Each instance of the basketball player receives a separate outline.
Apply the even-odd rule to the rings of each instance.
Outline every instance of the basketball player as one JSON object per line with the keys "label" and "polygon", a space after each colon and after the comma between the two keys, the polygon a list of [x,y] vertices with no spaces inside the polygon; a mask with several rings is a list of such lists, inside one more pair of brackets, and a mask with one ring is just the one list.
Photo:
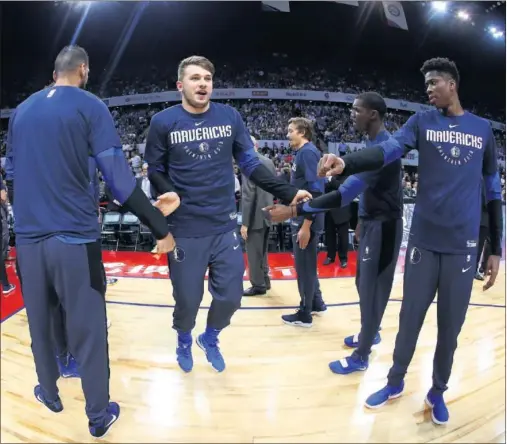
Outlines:
{"label": "basketball player", "polygon": [[390,399],[401,396],[404,388],[404,378],[414,353],[419,333],[429,306],[438,290],[437,314],[438,324],[438,335],[433,367],[433,385],[426,397],[426,402],[432,409],[432,420],[439,425],[448,422],[449,414],[443,398],[449,379],[458,337],[465,319],[474,279],[481,212],[481,196],[482,176],[484,180],[489,216],[489,226],[492,254],[488,259],[487,271],[492,273],[482,289],[486,290],[495,284],[501,258],[502,220],[501,186],[498,171],[495,139],[488,121],[463,110],[458,96],[459,74],[455,63],[445,58],[434,58],[426,61],[421,68],[430,102],[437,109],[415,113],[393,137],[378,145],[338,158],[332,155],[326,157],[321,174],[351,174],[379,168],[394,161],[413,149],[419,150],[419,189],[413,217],[405,265],[404,284],[404,295],[401,309],[399,329],[387,385],[366,399],[366,407],[379,408]]}
{"label": "basketball player", "polygon": [[[323,300],[317,273],[317,262],[319,237],[324,227],[324,214],[309,215],[298,216],[291,218],[291,224],[294,256],[298,287],[300,298],[300,307],[294,314],[282,315],[282,319],[285,324],[309,328],[313,326],[312,312],[321,313],[328,310]],[[300,117],[289,119],[287,136],[291,148],[296,151],[291,174],[291,183],[298,188],[308,190],[314,198],[323,194],[326,180],[317,176],[318,165],[321,158],[321,153],[312,142],[314,134],[313,123],[308,119]]]}
{"label": "basketball player", "polygon": [[218,334],[229,325],[233,313],[239,308],[243,290],[244,261],[237,233],[237,219],[234,189],[233,157],[245,176],[262,189],[287,202],[312,197],[307,191],[301,191],[275,177],[258,159],[248,132],[238,111],[227,105],[210,102],[213,86],[214,65],[207,59],[198,55],[183,60],[179,65],[177,87],[182,94],[182,103],[162,111],[152,117],[145,150],[145,160],[148,164],[149,181],[158,193],[175,192],[181,197],[181,205],[168,220],[178,245],[168,259],[175,303],[172,326],[178,333],[177,361],[183,371],[188,372],[193,369],[192,344],[192,331],[203,295],[205,271],[209,267],[208,287],[213,299],[208,315],[206,331],[197,338],[197,344],[206,354],[207,359],[218,373],[225,369],[225,363],[218,346]]}
{"label": "basketball player", "polygon": [[[346,337],[344,341],[348,347],[357,348],[352,355],[329,364],[330,368],[334,373],[343,374],[366,370],[372,345],[380,343],[379,327],[391,292],[403,231],[402,214],[401,160],[398,159],[385,167],[373,172],[362,173],[348,177],[339,189],[313,200],[306,205],[298,205],[297,214],[313,214],[349,204],[357,195],[361,194],[359,206],[360,246],[357,263],[356,284],[360,300],[361,322],[361,332],[357,335]],[[351,116],[356,130],[368,133],[367,147],[389,139],[390,135],[385,129],[383,119],[387,109],[385,101],[378,93],[367,92],[357,96],[352,107]],[[276,222],[290,217],[291,209],[287,207],[279,208],[275,207],[267,208],[272,219]]]}
{"label": "basketball player", "polygon": [[7,141],[7,183],[13,190],[17,255],[35,362],[39,383],[34,390],[35,398],[53,412],[61,412],[63,408],[56,384],[59,374],[54,354],[51,326],[51,311],[60,302],[65,310],[69,348],[79,365],[91,436],[102,437],[119,417],[120,409],[117,403],[109,401],[109,365],[103,271],[96,203],[89,189],[88,157],[92,154],[117,200],[129,207],[156,235],[160,252],[169,252],[175,247],[162,212],[152,206],[136,183],[121,149],[121,143],[108,109],[100,99],[82,89],[88,80],[89,60],[86,51],[78,46],[64,47],[56,58],[54,75],[55,85],[35,93],[18,106],[10,118]]}
{"label": "basketball player", "polygon": [[[361,332],[357,335],[346,337],[344,341],[348,347],[356,348],[351,356],[330,363],[329,367],[334,373],[343,374],[367,370],[371,347],[381,341],[378,331],[390,296],[403,234],[403,199],[401,181],[401,160],[399,159],[379,170],[348,177],[344,185],[344,191],[351,189],[362,191],[359,204],[359,252],[357,261],[356,286],[359,295],[361,318]],[[351,115],[356,130],[367,133],[366,146],[371,146],[389,139],[390,133],[386,131],[383,120],[387,109],[384,99],[376,92],[368,92],[358,95],[353,104]]]}
{"label": "basketball player", "polygon": [[[59,372],[61,377],[66,378],[79,377],[78,367],[74,357],[69,351],[68,342],[65,326],[65,320],[66,318],[64,308],[60,302],[54,309],[52,319],[52,324],[53,338],[55,342],[56,355]],[[90,182],[90,191],[94,197],[98,208],[99,196],[99,183],[95,158],[89,157],[88,162]],[[106,291],[108,283],[104,269],[105,289]],[[107,319],[107,329],[111,324],[109,319]]]}

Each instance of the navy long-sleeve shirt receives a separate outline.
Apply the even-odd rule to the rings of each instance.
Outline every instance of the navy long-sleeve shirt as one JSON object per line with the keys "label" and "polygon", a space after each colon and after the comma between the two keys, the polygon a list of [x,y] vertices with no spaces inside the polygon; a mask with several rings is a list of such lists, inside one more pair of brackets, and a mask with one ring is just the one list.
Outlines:
{"label": "navy long-sleeve shirt", "polygon": [[[382,151],[384,165],[391,163],[413,149],[419,150],[419,181],[418,194],[411,227],[411,240],[414,244],[431,251],[453,254],[476,254],[481,214],[481,189],[483,176],[488,201],[501,201],[501,191],[494,135],[488,121],[468,112],[460,116],[446,116],[437,110],[432,110],[414,114],[391,138],[379,145]],[[351,173],[363,169],[365,165],[373,167],[378,162],[362,161],[374,153],[366,148],[363,153],[354,153],[343,158],[346,165],[344,173]],[[350,167],[347,172],[347,166],[350,162]]]}
{"label": "navy long-sleeve shirt", "polygon": [[[358,216],[363,219],[375,219],[384,220],[401,218],[403,213],[403,199],[401,181],[401,160],[398,159],[380,169],[373,171],[364,172],[349,176],[339,190],[342,197],[342,206],[347,205],[360,194]],[[382,130],[375,138],[366,142],[366,147],[377,145],[388,140],[391,136],[388,131]]]}
{"label": "navy long-sleeve shirt", "polygon": [[247,179],[261,164],[256,154],[249,134],[238,111],[227,105],[211,102],[210,107],[205,113],[195,114],[187,112],[180,103],[156,114],[152,117],[145,150],[145,160],[148,164],[149,174],[161,173],[167,176],[176,193],[180,196],[181,203],[178,209],[167,218],[171,232],[177,237],[202,237],[234,230],[237,225],[233,163],[233,157]]}
{"label": "navy long-sleeve shirt", "polygon": [[[291,175],[291,183],[297,188],[309,191],[315,198],[324,193],[325,188],[325,178],[318,178],[318,166],[321,156],[320,152],[313,143],[309,142],[301,147],[295,154]],[[319,232],[323,230],[324,222],[324,214],[314,214],[312,220],[311,231]],[[303,217],[297,217],[293,220],[299,224],[303,223]]]}
{"label": "navy long-sleeve shirt", "polygon": [[122,151],[122,146],[111,115],[106,105],[94,95],[76,87],[66,86],[54,86],[35,93],[17,107],[10,119],[7,143],[7,178],[14,182],[14,195],[13,210],[16,217],[15,225],[16,239],[19,244],[35,242],[54,236],[65,242],[74,243],[93,242],[101,236],[97,221],[97,201],[91,191],[89,156],[93,157],[116,198],[122,203],[129,198],[135,187],[135,180]]}

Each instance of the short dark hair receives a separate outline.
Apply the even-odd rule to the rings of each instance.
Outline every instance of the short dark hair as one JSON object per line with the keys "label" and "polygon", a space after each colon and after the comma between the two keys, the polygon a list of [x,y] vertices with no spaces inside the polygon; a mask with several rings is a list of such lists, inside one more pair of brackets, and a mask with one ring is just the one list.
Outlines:
{"label": "short dark hair", "polygon": [[191,65],[196,65],[210,72],[213,77],[215,73],[215,69],[213,63],[208,59],[202,56],[191,56],[181,61],[178,67],[178,80],[181,81],[184,75],[185,68]]}
{"label": "short dark hair", "polygon": [[89,58],[87,52],[81,47],[74,45],[70,45],[63,48],[58,55],[55,61],[54,69],[57,75],[61,73],[66,73],[71,72],[75,70],[82,64],[89,65]]}
{"label": "short dark hair", "polygon": [[423,75],[425,75],[429,72],[434,71],[440,73],[444,73],[448,75],[459,85],[460,81],[460,77],[458,69],[454,62],[447,58],[433,58],[425,61],[422,66],[420,70]]}
{"label": "short dark hair", "polygon": [[309,141],[312,141],[314,136],[314,126],[311,120],[306,118],[300,117],[294,117],[289,120],[289,125],[292,124],[296,127],[297,131],[303,133],[303,137]]}
{"label": "short dark hair", "polygon": [[368,109],[377,111],[381,119],[383,119],[387,111],[387,106],[383,97],[379,94],[375,92],[365,92],[358,95],[355,99],[361,100],[364,107]]}

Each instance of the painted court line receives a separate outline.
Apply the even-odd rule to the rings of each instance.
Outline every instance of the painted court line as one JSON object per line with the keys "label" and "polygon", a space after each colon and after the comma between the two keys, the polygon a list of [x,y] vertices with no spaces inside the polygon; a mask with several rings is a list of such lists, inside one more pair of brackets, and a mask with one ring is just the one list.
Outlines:
{"label": "painted court line", "polygon": [[[169,275],[163,276],[138,276],[132,275],[134,276],[124,275],[117,275],[113,273],[106,273],[107,278],[126,279],[138,279],[161,280],[169,280]],[[318,279],[323,279],[325,280],[330,279],[355,279],[355,276],[319,276]],[[272,281],[293,281],[297,280],[297,277],[284,277],[282,278],[272,279]],[[249,282],[249,279],[244,277],[243,282]],[[204,281],[208,281],[208,277],[206,276]]]}
{"label": "painted court line", "polygon": [[21,311],[25,308],[24,305],[23,306],[13,312],[7,316],[3,319],[2,319],[1,323],[2,323],[9,319]]}
{"label": "painted court line", "polygon": [[[164,304],[144,303],[121,301],[106,301],[107,304],[142,307],[161,308],[174,308],[174,304]],[[247,307],[240,307],[240,310],[294,310],[300,307],[298,306],[251,306]],[[496,308],[501,308],[505,309],[506,305],[492,304],[470,303],[469,306],[475,307]],[[347,302],[326,304],[329,308],[336,307],[359,305],[359,301],[354,302]],[[25,308],[24,306],[9,315],[0,322],[2,323],[11,318]],[[390,299],[389,302],[402,302],[402,299]],[[206,310],[210,308],[209,306],[201,306],[199,310]],[[436,304],[437,302],[433,300],[432,304]]]}
{"label": "painted court line", "polygon": [[[174,304],[156,304],[144,303],[121,301],[105,301],[109,304],[123,305],[132,306],[147,307],[164,308],[174,308]],[[300,306],[247,306],[245,307],[240,307],[239,310],[273,310],[296,309]],[[354,302],[350,302],[336,303],[326,304],[327,307],[337,307],[346,306],[359,305],[359,300]],[[485,307],[492,308],[506,308],[505,305],[494,304],[490,304],[470,303],[469,306]],[[389,302],[402,302],[402,299],[390,299]],[[201,306],[200,309],[209,309],[209,306]],[[435,300],[433,303],[434,304],[438,303]]]}

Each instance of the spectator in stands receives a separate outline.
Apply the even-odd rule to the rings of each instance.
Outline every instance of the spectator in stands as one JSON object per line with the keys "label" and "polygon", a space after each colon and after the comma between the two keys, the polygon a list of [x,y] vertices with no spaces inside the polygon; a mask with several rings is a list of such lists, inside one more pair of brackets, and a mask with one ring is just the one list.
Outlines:
{"label": "spectator in stands", "polygon": [[412,187],[412,196],[414,199],[417,195],[418,182],[417,180],[413,182]]}
{"label": "spectator in stands", "polygon": [[141,175],[137,179],[138,184],[141,188],[142,190],[148,198],[153,203],[155,200],[156,193],[154,191],[148,178],[148,166],[145,162],[142,166]]}
{"label": "spectator in stands", "polygon": [[408,180],[407,179],[404,183],[403,193],[405,198],[411,198],[413,197],[412,186],[411,182]]}

